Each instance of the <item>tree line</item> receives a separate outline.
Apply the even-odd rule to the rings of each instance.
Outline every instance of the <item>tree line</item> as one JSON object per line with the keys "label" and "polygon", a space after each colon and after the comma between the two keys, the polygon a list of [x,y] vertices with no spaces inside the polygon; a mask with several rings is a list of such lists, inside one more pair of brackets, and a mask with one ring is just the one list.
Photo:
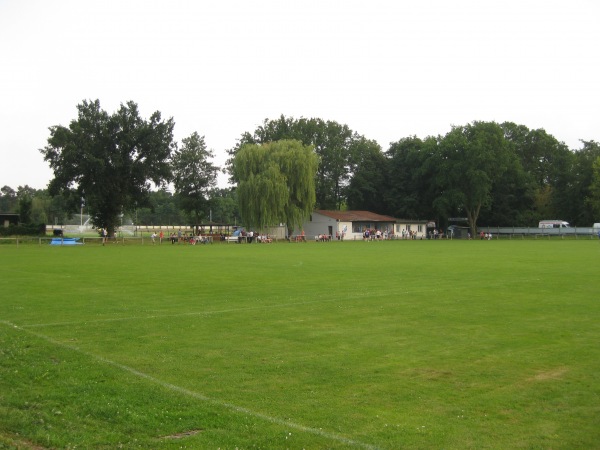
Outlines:
{"label": "tree line", "polygon": [[[288,226],[300,223],[313,208],[367,210],[399,218],[435,220],[440,227],[445,227],[449,217],[465,217],[474,233],[477,226],[534,226],[540,219],[559,218],[580,226],[589,226],[600,217],[600,145],[593,141],[582,141],[582,150],[572,150],[542,129],[530,129],[523,125],[480,121],[453,127],[447,134],[422,138],[408,136],[391,143],[386,151],[376,142],[332,120],[282,117],[267,119],[252,132],[244,132],[234,147],[227,150],[229,157],[223,169],[212,164],[213,150],[208,150],[203,136],[195,132],[178,143],[173,139],[174,119],[163,119],[158,110],[147,119],[141,117],[135,102],[123,103],[116,112],[108,114],[97,100],[77,104],[77,117],[67,126],[51,126],[47,145],[39,151],[55,173],[46,190],[35,190],[25,186],[15,190],[5,185],[0,192],[0,212],[20,212],[22,221],[62,223],[84,205],[94,225],[112,230],[123,223],[124,218],[144,224],[198,224],[203,222],[240,223],[261,227],[285,220]],[[219,170],[228,172],[232,187],[220,190],[215,183]]]}
{"label": "tree line", "polygon": [[[422,138],[410,136],[391,143],[385,152],[376,142],[354,132],[344,125],[320,119],[295,119],[282,116],[274,120],[267,120],[252,133],[244,133],[236,146],[230,150],[228,164],[234,166],[236,155],[244,146],[288,139],[294,139],[312,147],[319,160],[315,181],[317,207],[324,209],[340,209],[367,210],[404,219],[432,219],[441,227],[448,225],[448,218],[464,217],[474,234],[478,226],[535,226],[540,219],[559,218],[581,226],[589,226],[600,217],[600,145],[593,141],[582,141],[583,149],[574,151],[542,129],[532,129],[510,122],[501,123],[477,121],[461,126],[454,126],[447,134]],[[238,182],[234,175],[231,182]]]}
{"label": "tree line", "polygon": [[[20,222],[27,224],[46,224],[51,225],[80,224],[79,212],[87,217],[88,209],[84,202],[83,208],[75,209],[67,204],[62,195],[50,195],[47,189],[36,189],[27,185],[19,186],[16,190],[5,184],[0,190],[0,212],[20,214]],[[127,210],[119,217],[119,224],[168,225],[177,226],[195,224],[194,220],[181,206],[181,199],[177,194],[165,189],[149,191],[146,206],[141,206],[137,209]],[[208,209],[204,220],[209,221],[211,217],[214,223],[232,224],[240,222],[240,214],[238,210],[235,190],[231,188],[215,188],[208,193]]]}

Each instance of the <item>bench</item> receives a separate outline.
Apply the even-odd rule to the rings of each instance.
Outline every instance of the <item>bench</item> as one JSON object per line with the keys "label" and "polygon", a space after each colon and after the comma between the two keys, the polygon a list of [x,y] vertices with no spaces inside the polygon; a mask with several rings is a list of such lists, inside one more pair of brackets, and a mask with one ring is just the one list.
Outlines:
{"label": "bench", "polygon": [[247,237],[245,236],[227,236],[224,240],[228,243],[232,242],[237,243],[247,242]]}

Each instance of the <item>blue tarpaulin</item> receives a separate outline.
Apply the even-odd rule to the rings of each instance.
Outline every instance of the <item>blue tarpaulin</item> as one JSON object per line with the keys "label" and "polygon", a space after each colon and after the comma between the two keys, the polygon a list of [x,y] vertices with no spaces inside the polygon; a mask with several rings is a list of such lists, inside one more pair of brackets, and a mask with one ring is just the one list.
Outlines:
{"label": "blue tarpaulin", "polygon": [[80,238],[53,238],[50,243],[50,245],[66,246],[67,245],[84,245],[82,244],[84,243],[78,242]]}

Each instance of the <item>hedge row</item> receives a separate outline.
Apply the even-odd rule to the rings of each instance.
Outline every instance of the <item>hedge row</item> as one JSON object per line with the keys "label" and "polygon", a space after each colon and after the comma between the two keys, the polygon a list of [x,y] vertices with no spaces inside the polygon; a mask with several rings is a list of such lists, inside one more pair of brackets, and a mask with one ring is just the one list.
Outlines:
{"label": "hedge row", "polygon": [[0,227],[0,236],[4,237],[11,236],[44,236],[46,232],[46,224],[24,224],[22,225],[11,225],[8,227]]}

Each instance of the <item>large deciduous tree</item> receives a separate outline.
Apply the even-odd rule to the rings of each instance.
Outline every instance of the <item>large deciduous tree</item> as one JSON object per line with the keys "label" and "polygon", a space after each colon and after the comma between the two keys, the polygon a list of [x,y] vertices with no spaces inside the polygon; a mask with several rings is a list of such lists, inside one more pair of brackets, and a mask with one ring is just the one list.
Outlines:
{"label": "large deciduous tree", "polygon": [[389,162],[381,151],[381,147],[374,141],[362,138],[354,141],[354,150],[357,156],[357,160],[355,163],[355,168],[347,190],[347,204],[349,209],[356,210],[366,210],[384,214],[388,214],[386,191],[388,176]]}
{"label": "large deciduous tree", "polygon": [[596,223],[600,220],[600,156],[595,159],[592,165],[592,179],[589,188],[589,195],[585,198],[586,204],[589,208]]}
{"label": "large deciduous tree", "polygon": [[[356,142],[365,138],[353,132],[347,125],[343,125],[333,121],[327,121],[317,118],[305,118],[295,119],[281,115],[277,120],[269,120],[265,119],[263,124],[256,129],[253,134],[247,132],[243,133],[237,145],[227,152],[232,156],[228,162],[230,166],[238,150],[245,144],[262,144],[275,141],[289,139],[301,141],[305,146],[312,146],[320,161],[316,177],[315,189],[316,193],[316,204],[323,209],[340,209],[346,201],[349,182],[353,174],[353,170],[356,166]],[[234,175],[231,181],[237,182]]]}
{"label": "large deciduous tree", "polygon": [[173,182],[175,190],[180,199],[180,207],[190,215],[195,225],[199,225],[201,220],[206,214],[209,207],[209,193],[216,185],[218,169],[209,159],[214,156],[213,152],[207,149],[204,138],[195,132],[182,140],[182,148],[175,151],[172,161],[173,171]]}
{"label": "large deciduous tree", "polygon": [[283,140],[262,144],[245,144],[237,152],[232,162],[232,172],[238,183],[237,192],[240,211],[244,225],[262,230],[280,223],[286,223],[290,235],[295,226],[300,226],[305,218],[309,216],[315,206],[315,176],[318,166],[318,159],[312,148],[294,140]]}
{"label": "large deciduous tree", "polygon": [[457,207],[466,214],[471,231],[474,235],[477,230],[477,220],[482,207],[490,202],[492,189],[506,171],[510,161],[509,150],[502,128],[494,122],[474,122],[465,126],[455,127],[440,141],[437,157],[437,164],[436,183],[441,192],[435,202],[446,207]]}
{"label": "large deciduous tree", "polygon": [[23,223],[28,224],[32,222],[31,217],[32,219],[32,208],[33,202],[32,197],[26,195],[19,198],[19,214],[20,222]]}
{"label": "large deciduous tree", "polygon": [[567,146],[548,133],[543,129],[529,129],[525,126],[505,121],[501,126],[504,130],[505,136],[521,164],[526,177],[530,179],[530,189],[533,189],[533,202],[531,206],[530,222],[531,226],[542,219],[553,218],[561,218],[567,220],[573,220],[569,212],[572,201],[570,194],[572,182],[572,169],[574,161],[574,156]]}
{"label": "large deciduous tree", "polygon": [[431,219],[436,216],[433,206],[433,201],[437,194],[433,181],[435,173],[435,166],[430,160],[437,150],[438,140],[434,137],[429,137],[424,140],[413,136],[392,143],[385,154],[389,165],[387,186],[385,194],[387,209],[387,214],[400,218],[415,219],[424,218]]}
{"label": "large deciduous tree", "polygon": [[121,105],[116,113],[110,114],[101,109],[99,100],[83,102],[77,106],[78,116],[67,126],[51,126],[47,146],[40,150],[55,173],[49,185],[51,195],[63,193],[79,204],[79,199],[84,198],[89,209],[92,223],[113,233],[124,210],[146,204],[151,183],[161,187],[171,176],[169,160],[174,146],[173,137],[174,119],[162,120],[160,112],[153,113],[148,120],[140,117],[137,104],[131,101]]}
{"label": "large deciduous tree", "polygon": [[570,181],[566,188],[568,209],[565,214],[566,219],[573,225],[584,226],[588,226],[597,221],[592,204],[589,200],[593,199],[594,173],[594,166],[600,156],[600,143],[593,141],[582,141],[583,148],[573,153],[573,163],[571,168]]}
{"label": "large deciduous tree", "polygon": [[17,192],[9,186],[5,185],[0,190],[0,212],[5,213],[16,213],[18,208],[18,201]]}
{"label": "large deciduous tree", "polygon": [[355,142],[363,138],[351,130],[347,125],[343,125],[336,122],[317,120],[315,124],[316,132],[312,144],[321,161],[317,173],[316,196],[319,207],[326,209],[341,209],[343,204],[347,202],[347,191],[350,180],[353,174],[353,169],[356,165],[356,149]]}

